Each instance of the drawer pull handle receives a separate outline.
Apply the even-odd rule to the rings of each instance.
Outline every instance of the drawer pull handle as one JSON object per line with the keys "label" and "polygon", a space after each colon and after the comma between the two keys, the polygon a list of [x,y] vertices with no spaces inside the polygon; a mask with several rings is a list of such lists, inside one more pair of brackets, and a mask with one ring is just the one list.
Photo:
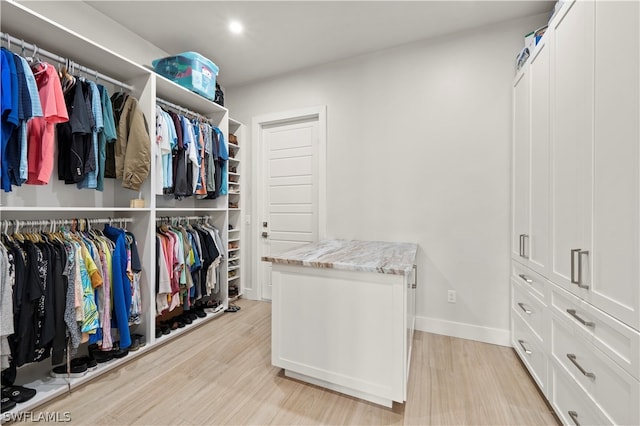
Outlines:
{"label": "drawer pull handle", "polygon": [[520,345],[522,349],[527,355],[531,355],[532,353],[532,351],[527,348],[526,347],[524,344],[525,343],[524,340],[518,340],[518,342]]}
{"label": "drawer pull handle", "polygon": [[595,380],[596,377],[595,374],[587,371],[578,363],[576,358],[577,358],[575,354],[566,354],[567,358],[574,364],[583,375],[590,378]]}
{"label": "drawer pull handle", "polygon": [[575,424],[576,426],[580,426],[580,424],[578,421],[578,413],[575,411],[568,411],[568,413],[571,418]]}
{"label": "drawer pull handle", "polygon": [[524,281],[529,284],[532,284],[533,282],[533,280],[528,277],[524,274],[519,274],[518,276]]}
{"label": "drawer pull handle", "polygon": [[590,321],[587,321],[582,318],[578,316],[575,309],[567,309],[566,312],[568,313],[578,321],[582,324],[588,327],[595,327],[595,323]]}
{"label": "drawer pull handle", "polygon": [[532,311],[527,309],[524,304],[525,303],[519,302],[518,305],[527,315],[531,315],[532,313]]}

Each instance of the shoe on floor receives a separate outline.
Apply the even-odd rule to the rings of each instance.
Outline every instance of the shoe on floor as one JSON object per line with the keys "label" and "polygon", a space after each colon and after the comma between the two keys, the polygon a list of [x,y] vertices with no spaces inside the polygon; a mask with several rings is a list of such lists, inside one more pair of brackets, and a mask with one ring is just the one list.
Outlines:
{"label": "shoe on floor", "polygon": [[140,347],[144,347],[146,344],[146,340],[144,335],[135,333],[131,335],[131,337],[137,339]]}
{"label": "shoe on floor", "polygon": [[[85,376],[87,371],[87,365],[74,359],[70,364],[70,370],[68,374],[67,369],[67,365],[65,364],[54,367],[50,372],[50,376],[56,378],[67,378],[65,377],[77,378]],[[73,361],[76,361],[75,364]]]}
{"label": "shoe on floor", "polygon": [[87,371],[92,371],[96,369],[97,367],[97,361],[90,355],[72,359],[71,362],[71,366],[84,364],[87,368]]}
{"label": "shoe on floor", "polygon": [[1,402],[1,412],[4,413],[12,409],[16,406],[16,402],[11,399],[12,398],[6,397],[2,397]]}
{"label": "shoe on floor", "polygon": [[36,389],[27,388],[22,386],[8,386],[1,389],[2,395],[1,393],[2,398],[9,398],[15,402],[20,403],[28,401],[36,395]]}
{"label": "shoe on floor", "polygon": [[96,345],[93,349],[93,351],[90,347],[90,353],[94,360],[98,363],[104,363],[113,360],[114,356],[113,355],[113,351],[111,350],[107,351],[103,351],[99,349]]}

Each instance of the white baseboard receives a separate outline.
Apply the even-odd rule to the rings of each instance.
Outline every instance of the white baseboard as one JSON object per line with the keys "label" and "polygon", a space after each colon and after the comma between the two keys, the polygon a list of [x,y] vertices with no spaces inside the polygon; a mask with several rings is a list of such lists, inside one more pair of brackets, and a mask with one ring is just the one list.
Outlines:
{"label": "white baseboard", "polygon": [[507,329],[501,329],[456,322],[433,318],[416,316],[416,329],[420,331],[460,338],[504,346],[511,346],[510,331]]}

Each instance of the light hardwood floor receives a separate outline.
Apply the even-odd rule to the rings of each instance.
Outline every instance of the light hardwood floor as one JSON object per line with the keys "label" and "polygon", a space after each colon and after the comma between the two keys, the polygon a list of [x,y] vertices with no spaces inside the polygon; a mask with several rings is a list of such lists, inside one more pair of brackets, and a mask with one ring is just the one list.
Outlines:
{"label": "light hardwood floor", "polygon": [[284,377],[280,369],[270,366],[270,303],[240,300],[237,304],[243,308],[239,312],[226,314],[107,374],[68,395],[53,401],[34,412],[71,412],[72,424],[93,425],[202,425],[243,424],[260,425],[272,424],[375,425],[379,424],[444,425],[483,424],[525,425],[559,424],[511,348],[418,332],[414,343],[408,401],[389,409]]}

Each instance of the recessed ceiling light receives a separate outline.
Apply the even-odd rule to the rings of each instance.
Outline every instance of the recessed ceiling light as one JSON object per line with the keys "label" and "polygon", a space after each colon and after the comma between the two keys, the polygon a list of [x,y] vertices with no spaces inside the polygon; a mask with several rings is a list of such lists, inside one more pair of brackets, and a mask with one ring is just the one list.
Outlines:
{"label": "recessed ceiling light", "polygon": [[242,24],[240,22],[236,21],[231,21],[229,24],[229,29],[232,33],[237,34],[238,34],[242,33],[244,29]]}

